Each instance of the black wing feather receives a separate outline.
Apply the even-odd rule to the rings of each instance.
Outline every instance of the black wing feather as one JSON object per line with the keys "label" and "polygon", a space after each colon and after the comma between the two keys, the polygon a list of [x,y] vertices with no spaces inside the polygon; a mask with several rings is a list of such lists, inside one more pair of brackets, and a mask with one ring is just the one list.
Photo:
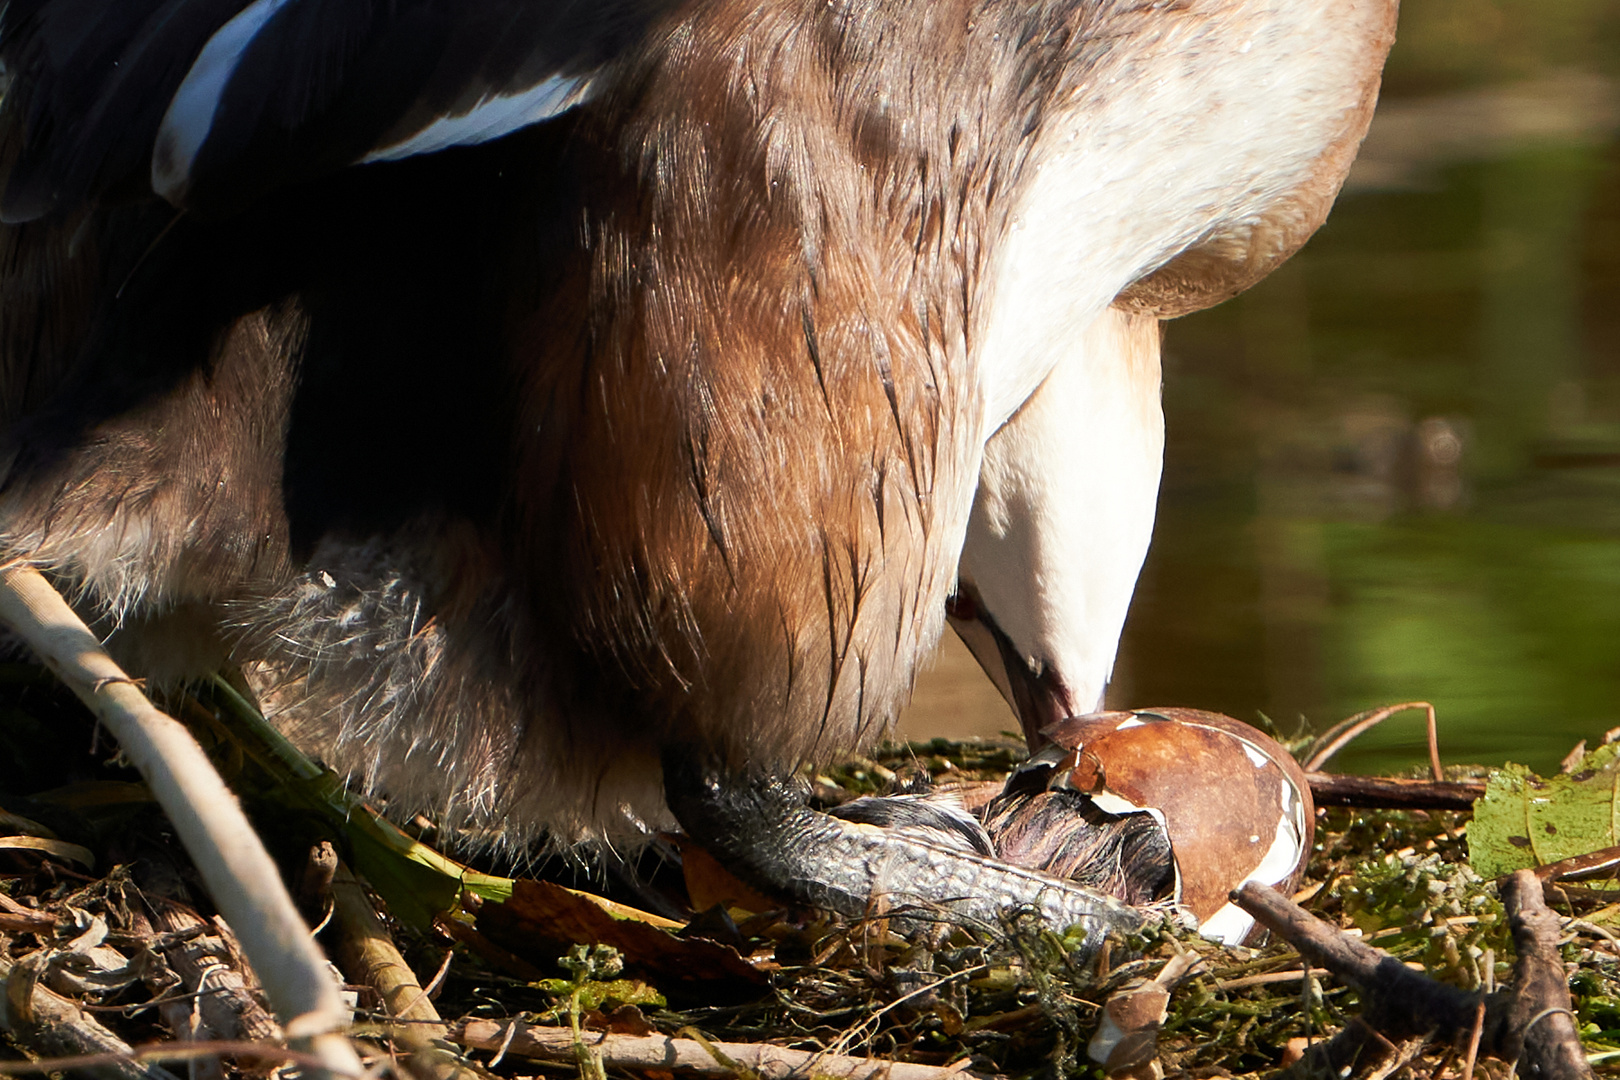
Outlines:
{"label": "black wing feather", "polygon": [[144,181],[152,144],[168,102],[198,52],[213,33],[247,4],[242,0],[11,0],[0,14],[0,58],[10,79],[4,109],[21,123],[20,140],[0,202],[0,220],[13,223],[35,219],[119,187]]}
{"label": "black wing feather", "polygon": [[[218,214],[238,209],[268,191],[352,165],[378,149],[402,143],[444,117],[461,115],[492,98],[521,93],[556,77],[586,77],[606,65],[675,0],[289,0],[265,20],[237,57],[202,140],[185,169],[185,185],[170,196],[192,211]],[[0,58],[13,83],[4,106],[22,137],[0,203],[4,221],[28,221],[125,188],[150,193],[153,150],[171,102],[211,37],[251,5],[245,0],[11,0],[0,17]]]}

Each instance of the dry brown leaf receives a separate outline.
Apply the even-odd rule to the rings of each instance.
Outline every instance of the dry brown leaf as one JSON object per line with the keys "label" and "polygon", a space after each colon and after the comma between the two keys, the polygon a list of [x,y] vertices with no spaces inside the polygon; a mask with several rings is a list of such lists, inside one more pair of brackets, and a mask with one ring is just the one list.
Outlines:
{"label": "dry brown leaf", "polygon": [[583,893],[545,882],[517,880],[512,897],[504,903],[487,902],[479,909],[477,930],[503,948],[548,966],[573,943],[608,944],[620,952],[628,969],[635,970],[667,994],[702,984],[704,995],[713,995],[729,985],[737,992],[751,994],[767,985],[767,977],[732,948],[703,938],[682,938],[670,931],[681,924]]}
{"label": "dry brown leaf", "polygon": [[87,869],[94,870],[95,858],[90,850],[82,846],[55,839],[35,836],[15,835],[0,837],[0,849],[25,850],[39,851],[66,860],[78,863]]}

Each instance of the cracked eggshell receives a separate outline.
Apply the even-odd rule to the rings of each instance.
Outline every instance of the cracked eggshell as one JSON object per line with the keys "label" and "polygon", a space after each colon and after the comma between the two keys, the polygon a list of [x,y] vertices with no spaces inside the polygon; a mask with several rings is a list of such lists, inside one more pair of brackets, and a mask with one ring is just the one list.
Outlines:
{"label": "cracked eggshell", "polygon": [[1251,918],[1227,900],[1231,890],[1254,880],[1290,893],[1303,872],[1314,841],[1314,807],[1304,773],[1287,749],[1252,727],[1225,715],[1184,708],[1160,708],[1122,712],[1106,712],[1066,719],[1042,731],[1044,735],[1069,752],[1069,784],[1111,813],[1146,810],[1161,817],[1169,838],[1177,871],[1177,900],[1198,918],[1203,935],[1232,944],[1243,943],[1254,926]]}

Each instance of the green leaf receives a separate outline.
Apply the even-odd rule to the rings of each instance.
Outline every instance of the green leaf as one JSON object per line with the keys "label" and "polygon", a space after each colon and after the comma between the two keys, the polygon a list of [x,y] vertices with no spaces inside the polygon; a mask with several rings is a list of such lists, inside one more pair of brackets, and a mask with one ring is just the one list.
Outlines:
{"label": "green leaf", "polygon": [[1486,877],[1495,877],[1620,844],[1620,805],[1617,801],[1617,788],[1620,784],[1620,744],[1608,744],[1589,753],[1572,772],[1543,780],[1522,766],[1511,764],[1490,775],[1485,796],[1476,803],[1473,821],[1468,830],[1470,861],[1477,872]]}
{"label": "green leaf", "polygon": [[604,1002],[613,1001],[619,1003],[662,1008],[667,1006],[667,998],[655,988],[639,980],[627,979],[576,982],[569,979],[550,978],[537,981],[531,985],[560,996],[567,996],[576,989],[580,990],[579,1006],[586,1010],[601,1008]]}
{"label": "green leaf", "polygon": [[224,679],[215,675],[210,686],[217,700],[233,717],[227,733],[244,754],[258,764],[271,781],[267,794],[286,807],[298,807],[325,820],[336,835],[345,837],[350,847],[354,869],[372,885],[396,918],[418,929],[427,929],[438,915],[454,909],[463,890],[500,902],[512,896],[512,879],[475,872],[403,832],[348,791],[334,773],[307,757],[260,714],[256,707],[242,696]]}

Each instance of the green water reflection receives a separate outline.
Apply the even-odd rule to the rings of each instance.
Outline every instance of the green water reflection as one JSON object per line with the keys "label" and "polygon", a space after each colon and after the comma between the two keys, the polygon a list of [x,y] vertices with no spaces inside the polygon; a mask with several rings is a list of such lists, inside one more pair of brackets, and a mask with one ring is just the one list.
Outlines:
{"label": "green water reflection", "polygon": [[[1128,631],[1112,697],[1119,702],[1197,704],[1249,718],[1262,711],[1288,730],[1303,716],[1319,726],[1378,703],[1425,697],[1439,706],[1446,757],[1553,767],[1574,742],[1620,725],[1620,1],[1612,0],[1407,0],[1378,118],[1353,182],[1318,238],[1278,274],[1234,303],[1172,324],[1167,343],[1167,467],[1159,526]],[[1373,770],[1403,766],[1423,756],[1415,718],[1372,735],[1340,764]]]}

